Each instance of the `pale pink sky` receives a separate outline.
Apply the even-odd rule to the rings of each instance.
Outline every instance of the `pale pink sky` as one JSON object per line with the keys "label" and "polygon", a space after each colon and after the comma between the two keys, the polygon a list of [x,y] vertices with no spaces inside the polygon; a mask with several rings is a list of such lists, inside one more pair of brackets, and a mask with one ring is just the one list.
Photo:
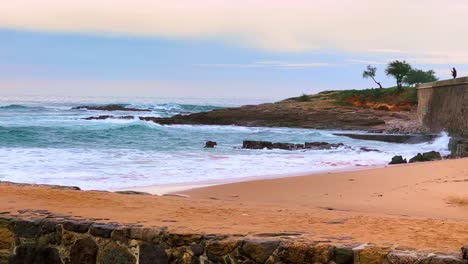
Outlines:
{"label": "pale pink sky", "polygon": [[290,0],[235,0],[230,1],[214,0],[84,0],[74,1],[52,0],[16,0],[3,2],[0,11],[0,27],[34,30],[137,35],[151,35],[165,37],[215,39],[239,45],[271,50],[290,51],[300,51],[327,48],[356,52],[370,52],[374,50],[387,50],[413,54],[423,60],[436,55],[455,62],[468,62],[468,34],[466,25],[468,25],[468,2],[464,0]]}

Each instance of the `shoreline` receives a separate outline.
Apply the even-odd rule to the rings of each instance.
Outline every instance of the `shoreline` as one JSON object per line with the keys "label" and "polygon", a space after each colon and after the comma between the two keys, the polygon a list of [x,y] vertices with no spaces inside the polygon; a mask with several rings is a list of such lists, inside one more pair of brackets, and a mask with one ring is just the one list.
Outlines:
{"label": "shoreline", "polygon": [[[81,191],[73,189],[47,186],[0,183],[0,217],[10,216],[16,219],[35,219],[39,221],[57,218],[61,221],[72,221],[80,225],[90,222],[105,226],[112,225],[136,227],[146,232],[152,228],[183,236],[214,234],[218,236],[253,237],[261,238],[266,234],[298,234],[290,242],[307,241],[337,246],[367,244],[386,248],[411,249],[420,251],[455,252],[468,241],[468,203],[464,205],[468,183],[468,159],[447,160],[334,173],[259,180],[206,187],[179,192],[184,196],[164,196],[91,191]],[[461,199],[449,200],[454,195]]]}
{"label": "shoreline", "polygon": [[[129,191],[143,192],[155,195],[177,195],[178,193],[195,189],[222,185],[256,181],[261,180],[266,180],[298,177],[318,175],[331,174],[364,170],[380,168],[384,168],[388,166],[388,164],[384,165],[380,165],[357,166],[357,165],[348,167],[333,169],[326,169],[309,172],[295,173],[287,173],[272,175],[252,176],[228,179],[202,181],[196,182],[168,184],[154,185],[135,187],[127,187],[123,188],[109,189],[110,192]],[[392,165],[393,166],[399,166],[402,164]]]}

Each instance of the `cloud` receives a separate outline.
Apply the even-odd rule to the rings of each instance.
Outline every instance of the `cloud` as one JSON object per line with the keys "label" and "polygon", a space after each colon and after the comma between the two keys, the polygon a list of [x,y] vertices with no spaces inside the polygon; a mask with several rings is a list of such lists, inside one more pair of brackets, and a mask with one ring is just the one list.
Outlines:
{"label": "cloud", "polygon": [[227,68],[271,68],[294,69],[305,68],[326,67],[335,66],[335,64],[328,63],[322,62],[294,62],[272,61],[258,61],[258,62],[243,64],[231,64],[227,63],[217,64],[197,64],[194,66],[204,67]]}
{"label": "cloud", "polygon": [[[248,0],[228,1],[206,0],[202,1],[190,0],[86,0],[74,1],[52,0],[16,0],[3,2],[0,11],[0,27],[28,30],[120,35],[154,36],[172,38],[217,40],[237,45],[278,52],[298,52],[318,50],[334,50],[365,53],[372,52],[396,54],[423,54],[434,52],[451,56],[451,62],[468,63],[466,48],[468,44],[468,36],[466,32],[468,5],[460,0],[318,0],[311,1],[303,0]],[[461,57],[451,54],[464,54]]]}

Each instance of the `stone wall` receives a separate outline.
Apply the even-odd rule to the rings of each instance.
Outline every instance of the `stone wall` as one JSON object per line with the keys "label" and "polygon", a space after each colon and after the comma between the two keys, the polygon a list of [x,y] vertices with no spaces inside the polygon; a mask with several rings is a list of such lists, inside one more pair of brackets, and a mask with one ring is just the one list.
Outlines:
{"label": "stone wall", "polygon": [[418,85],[418,116],[422,123],[426,126],[433,132],[439,132],[444,130],[448,130],[453,135],[464,137],[468,137],[468,77],[464,77],[451,80],[447,80],[428,83]]}
{"label": "stone wall", "polygon": [[21,219],[17,216],[13,217],[0,212],[0,264],[10,263],[15,264],[25,263],[30,264],[90,264],[94,263],[115,264],[185,263],[189,264],[206,263],[243,263],[247,264],[262,263],[327,263],[331,264],[410,263],[427,263],[468,264],[468,247],[464,247],[459,254],[432,254],[376,247],[365,244],[339,246],[305,241],[296,233],[264,234],[253,237],[200,234],[173,234],[162,228],[146,228],[136,225],[122,225],[115,223],[94,223],[86,221],[50,219],[46,218],[31,220]]}

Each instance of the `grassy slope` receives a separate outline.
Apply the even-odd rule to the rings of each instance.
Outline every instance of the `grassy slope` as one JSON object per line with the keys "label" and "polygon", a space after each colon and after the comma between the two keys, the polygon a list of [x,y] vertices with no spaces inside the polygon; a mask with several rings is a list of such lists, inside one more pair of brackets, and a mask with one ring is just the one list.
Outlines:
{"label": "grassy slope", "polygon": [[[350,106],[355,106],[369,108],[373,108],[381,110],[408,110],[417,105],[417,92],[415,87],[404,87],[402,91],[398,91],[396,87],[390,87],[392,88],[378,89],[350,90],[345,90],[325,91],[318,94],[319,95],[334,100],[337,105]],[[312,100],[312,96],[306,95],[301,95],[303,96],[286,99],[298,102],[307,102]]]}

